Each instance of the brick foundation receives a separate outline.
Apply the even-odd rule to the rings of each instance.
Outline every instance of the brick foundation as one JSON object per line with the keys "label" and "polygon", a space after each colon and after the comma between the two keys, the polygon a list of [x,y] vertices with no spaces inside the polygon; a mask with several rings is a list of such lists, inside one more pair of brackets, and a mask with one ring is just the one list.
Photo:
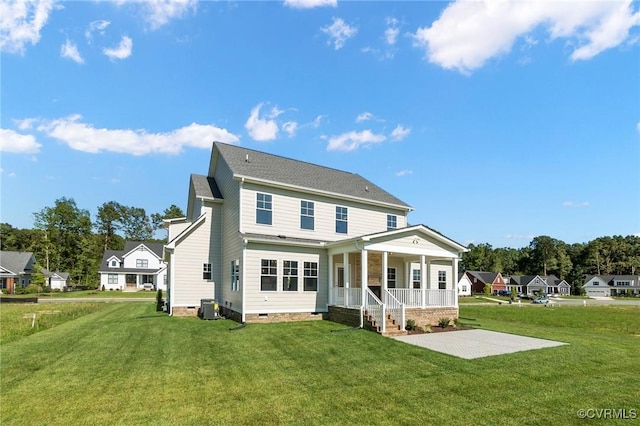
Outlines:
{"label": "brick foundation", "polygon": [[360,327],[360,309],[351,309],[342,307],[334,306],[329,306],[329,310],[326,318],[327,320],[342,324],[353,327]]}
{"label": "brick foundation", "polygon": [[195,317],[197,316],[198,308],[200,307],[173,307],[172,311],[172,315],[175,316],[191,316]]}
{"label": "brick foundation", "polygon": [[276,313],[254,314],[245,314],[245,321],[248,323],[265,323],[288,322],[299,321],[322,320],[326,314],[319,312],[317,313]]}
{"label": "brick foundation", "polygon": [[406,308],[405,314],[407,319],[413,319],[418,327],[423,327],[426,325],[438,325],[438,321],[442,318],[447,318],[454,320],[458,318],[458,309],[454,308],[427,308],[423,309],[419,308]]}

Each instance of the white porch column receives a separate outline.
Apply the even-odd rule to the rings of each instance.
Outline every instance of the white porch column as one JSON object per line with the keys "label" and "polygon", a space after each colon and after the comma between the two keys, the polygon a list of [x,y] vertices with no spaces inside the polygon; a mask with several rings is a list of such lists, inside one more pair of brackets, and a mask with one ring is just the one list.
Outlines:
{"label": "white porch column", "polygon": [[452,268],[454,296],[454,305],[457,309],[458,307],[458,293],[457,289],[458,275],[458,259],[457,257],[452,260]]}
{"label": "white porch column", "polygon": [[389,252],[385,251],[382,254],[382,286],[383,292],[382,290],[381,298],[383,298],[382,294],[384,294],[388,287],[388,278],[387,274],[388,264],[388,253]]}
{"label": "white porch column", "polygon": [[425,264],[425,256],[421,254],[420,259],[420,278],[421,282],[420,285],[422,298],[422,302],[421,303],[423,309],[426,305],[426,297],[427,291],[426,293],[427,285],[427,274]]}
{"label": "white porch column", "polygon": [[334,281],[333,273],[334,271],[333,256],[332,254],[328,254],[328,287],[329,295],[328,299],[329,305],[333,305],[334,289],[335,284]]}
{"label": "white porch column", "polygon": [[367,250],[363,249],[361,251],[361,278],[362,304],[365,305],[366,295],[366,290],[368,286],[368,254]]}
{"label": "white porch column", "polygon": [[343,269],[344,291],[344,305],[348,307],[350,303],[349,298],[349,292],[348,290],[350,286],[350,275],[349,256],[349,252],[344,252],[343,255]]}
{"label": "white porch column", "polygon": [[404,265],[405,287],[408,288],[412,289],[413,287],[413,279],[411,267],[411,263],[406,261],[405,260]]}

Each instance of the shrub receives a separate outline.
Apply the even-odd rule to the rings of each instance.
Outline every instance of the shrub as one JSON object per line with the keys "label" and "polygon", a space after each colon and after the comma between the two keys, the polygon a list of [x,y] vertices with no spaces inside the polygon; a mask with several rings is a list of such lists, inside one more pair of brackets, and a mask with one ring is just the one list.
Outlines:
{"label": "shrub", "polygon": [[162,312],[162,290],[160,289],[157,290],[156,305],[156,311],[160,312],[161,310]]}
{"label": "shrub", "polygon": [[446,328],[449,324],[451,320],[447,317],[442,317],[444,318],[440,318],[438,322],[438,326],[442,328]]}
{"label": "shrub", "polygon": [[491,295],[491,286],[490,284],[486,284],[484,288],[484,293],[487,297]]}
{"label": "shrub", "polygon": [[104,292],[105,291],[105,287],[106,286],[102,285],[101,290],[102,291]]}
{"label": "shrub", "polygon": [[406,325],[405,329],[408,330],[414,330],[417,328],[415,320],[411,319],[408,319],[406,323]]}
{"label": "shrub", "polygon": [[36,294],[41,292],[42,290],[43,289],[39,286],[35,284],[30,284],[25,288],[24,289],[23,294]]}

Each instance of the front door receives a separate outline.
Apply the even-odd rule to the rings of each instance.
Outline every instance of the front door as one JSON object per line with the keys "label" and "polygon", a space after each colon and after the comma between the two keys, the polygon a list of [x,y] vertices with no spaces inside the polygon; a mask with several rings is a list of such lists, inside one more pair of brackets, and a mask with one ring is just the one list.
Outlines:
{"label": "front door", "polygon": [[341,265],[336,265],[336,275],[335,273],[336,279],[336,283],[335,283],[337,287],[344,287],[345,280],[344,279],[344,266],[340,264]]}

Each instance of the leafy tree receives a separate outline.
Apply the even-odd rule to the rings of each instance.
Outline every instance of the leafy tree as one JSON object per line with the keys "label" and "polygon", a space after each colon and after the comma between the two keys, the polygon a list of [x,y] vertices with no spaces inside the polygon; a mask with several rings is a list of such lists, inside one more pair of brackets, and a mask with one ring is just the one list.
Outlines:
{"label": "leafy tree", "polygon": [[142,241],[149,240],[153,237],[153,231],[150,220],[145,211],[146,209],[134,207],[122,206],[121,213],[121,221],[125,239],[132,240],[138,240]]}
{"label": "leafy tree", "polygon": [[114,201],[109,201],[98,207],[96,220],[94,227],[103,237],[103,250],[113,249],[111,244],[117,232],[122,229],[122,214],[125,207]]}
{"label": "leafy tree", "polygon": [[465,270],[470,270],[485,271],[490,270],[493,263],[492,255],[493,257],[492,246],[489,244],[484,243],[479,245],[469,244],[468,249],[470,250],[462,255],[461,267]]}
{"label": "leafy tree", "polygon": [[185,215],[181,208],[173,204],[171,206],[164,210],[162,214],[156,213],[151,214],[151,223],[154,230],[158,230],[162,228],[164,219],[173,219],[178,218],[185,217]]}
{"label": "leafy tree", "polygon": [[534,265],[540,268],[543,275],[548,275],[548,270],[550,266],[554,267],[557,260],[557,247],[558,241],[548,236],[538,236],[533,239],[530,244],[532,261]]}

